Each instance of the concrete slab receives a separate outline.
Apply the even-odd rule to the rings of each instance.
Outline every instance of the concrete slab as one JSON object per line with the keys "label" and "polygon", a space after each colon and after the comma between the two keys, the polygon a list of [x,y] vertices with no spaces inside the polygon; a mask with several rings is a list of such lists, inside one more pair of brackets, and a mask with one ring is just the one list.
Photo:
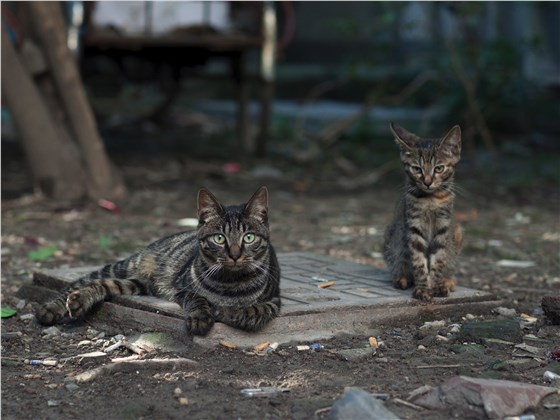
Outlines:
{"label": "concrete slab", "polygon": [[[411,290],[397,290],[392,285],[387,272],[373,267],[352,262],[309,253],[282,253],[278,255],[282,271],[282,315],[258,333],[246,333],[218,323],[206,337],[196,337],[195,342],[207,346],[214,346],[222,340],[234,343],[241,347],[253,346],[266,341],[283,343],[319,341],[343,334],[360,335],[377,335],[380,324],[398,324],[422,317],[427,320],[470,312],[479,313],[489,311],[501,303],[494,295],[486,292],[460,287],[447,298],[437,298],[431,303],[427,304],[411,298]],[[154,312],[167,317],[182,318],[182,309],[177,305],[154,297],[136,296],[119,298],[114,303],[139,310]],[[86,267],[78,269],[42,270],[34,273],[34,284],[57,290],[96,267]],[[109,304],[113,318],[119,311]],[[329,287],[320,287],[330,282],[335,282]]]}

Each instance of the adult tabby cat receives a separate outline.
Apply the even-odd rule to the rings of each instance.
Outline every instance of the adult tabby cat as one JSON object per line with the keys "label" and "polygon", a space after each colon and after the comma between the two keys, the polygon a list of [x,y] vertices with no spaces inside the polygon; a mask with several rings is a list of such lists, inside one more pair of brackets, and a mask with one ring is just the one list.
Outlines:
{"label": "adult tabby cat", "polygon": [[455,287],[455,282],[449,277],[452,273],[456,259],[462,244],[462,230],[453,220],[454,190],[454,179],[455,165],[460,161],[461,145],[461,131],[459,126],[455,126],[444,136],[438,139],[423,139],[391,122],[390,128],[400,149],[400,155],[406,175],[406,188],[396,207],[393,220],[385,232],[384,253],[395,287],[405,289],[415,285],[413,296],[421,300],[430,300],[434,296],[447,296]]}
{"label": "adult tabby cat", "polygon": [[134,255],[93,272],[75,282],[57,298],[39,307],[35,315],[42,324],[53,325],[67,315],[73,318],[83,317],[95,304],[119,295],[149,294],[165,298],[180,304],[185,310],[186,331],[191,335],[206,335],[216,320],[243,330],[252,331],[260,329],[279,314],[281,304],[279,291],[280,269],[274,250],[269,239],[268,214],[268,193],[266,187],[261,187],[246,204],[227,206],[222,206],[208,190],[202,188],[198,194],[198,227],[196,232],[183,232],[160,239]]}

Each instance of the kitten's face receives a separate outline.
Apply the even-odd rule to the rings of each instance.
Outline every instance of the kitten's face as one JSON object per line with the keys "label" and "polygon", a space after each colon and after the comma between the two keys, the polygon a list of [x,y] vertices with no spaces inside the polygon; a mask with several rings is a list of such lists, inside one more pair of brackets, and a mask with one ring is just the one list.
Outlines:
{"label": "kitten's face", "polygon": [[459,126],[455,126],[444,136],[438,139],[422,139],[395,124],[391,124],[391,129],[401,150],[401,160],[403,163],[405,171],[416,187],[425,192],[432,193],[437,191],[449,185],[453,175],[455,166],[460,159],[461,145],[461,134]]}
{"label": "kitten's face", "polygon": [[198,235],[199,244],[203,256],[209,264],[218,266],[222,269],[236,272],[243,271],[254,271],[260,268],[260,260],[268,248],[269,234],[267,214],[268,210],[268,195],[266,187],[261,187],[246,204],[235,206],[222,206],[212,194],[206,189],[200,190],[198,197],[198,214],[199,218]]}

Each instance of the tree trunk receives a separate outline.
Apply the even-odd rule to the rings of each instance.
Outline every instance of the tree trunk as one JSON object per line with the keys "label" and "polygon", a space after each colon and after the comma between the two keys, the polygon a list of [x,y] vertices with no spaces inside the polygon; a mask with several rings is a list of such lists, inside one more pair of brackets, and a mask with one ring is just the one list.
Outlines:
{"label": "tree trunk", "polygon": [[121,198],[127,193],[122,179],[112,166],[106,154],[103,142],[99,135],[95,119],[84,90],[76,64],[72,55],[66,44],[64,22],[60,2],[29,2],[31,19],[37,35],[37,40],[46,56],[52,75],[69,121],[69,125],[81,150],[91,187],[87,194],[94,199],[104,198],[115,199]]}
{"label": "tree trunk", "polygon": [[23,146],[28,160],[35,186],[48,197],[67,200],[76,200],[86,197],[86,177],[80,157],[79,151],[73,142],[63,136],[59,129],[54,123],[48,109],[27,70],[22,63],[8,35],[2,30],[1,50],[2,62],[2,92],[7,104],[14,117],[15,124],[21,134]]}

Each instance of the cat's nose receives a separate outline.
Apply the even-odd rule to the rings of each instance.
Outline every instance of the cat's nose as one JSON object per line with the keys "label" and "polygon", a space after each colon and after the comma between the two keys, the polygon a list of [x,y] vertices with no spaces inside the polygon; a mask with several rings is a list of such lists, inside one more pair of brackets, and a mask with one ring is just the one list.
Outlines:
{"label": "cat's nose", "polygon": [[231,245],[229,249],[229,256],[235,261],[237,261],[241,255],[241,248],[238,246],[240,245]]}
{"label": "cat's nose", "polygon": [[433,180],[431,176],[429,175],[428,175],[424,177],[424,183],[428,188],[433,182]]}

